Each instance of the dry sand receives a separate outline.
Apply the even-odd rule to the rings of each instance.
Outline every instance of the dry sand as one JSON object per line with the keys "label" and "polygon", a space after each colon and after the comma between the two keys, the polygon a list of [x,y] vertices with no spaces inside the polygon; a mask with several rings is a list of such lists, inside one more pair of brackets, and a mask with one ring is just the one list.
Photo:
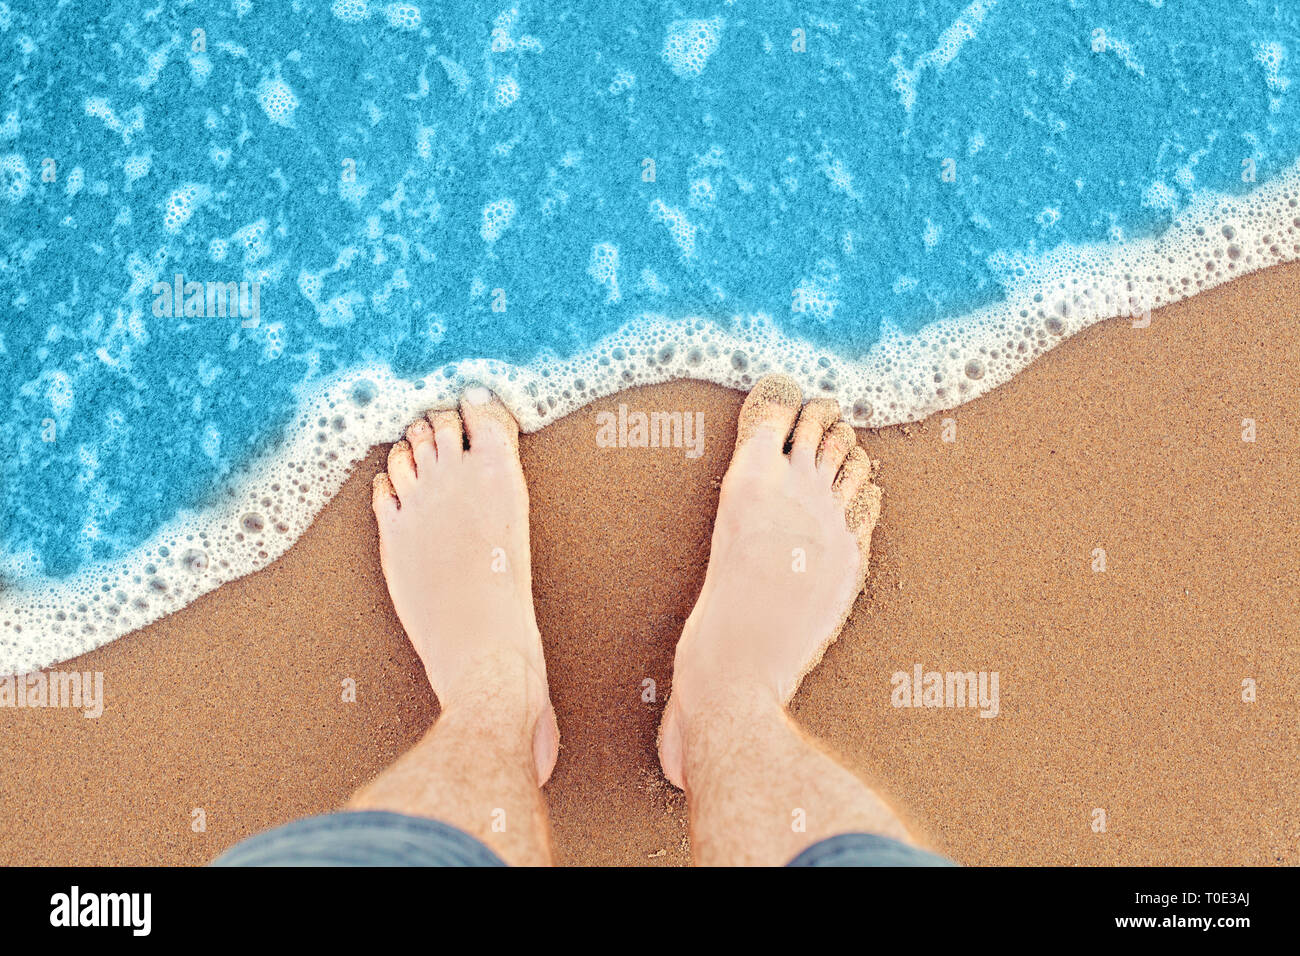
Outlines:
{"label": "dry sand", "polygon": [[[868,585],[844,633],[794,701],[797,718],[898,803],[931,845],[966,864],[1300,864],[1300,501],[1297,497],[1300,264],[1260,272],[1158,312],[1146,330],[1116,319],[1081,334],[989,396],[920,424],[862,436],[880,462],[884,502]],[[82,864],[201,863],[258,829],[336,806],[417,739],[437,709],[392,611],[379,572],[368,485],[384,453],[376,448],[293,550],[268,569],[222,588],[169,618],[64,666],[105,672],[106,713],[96,721],[65,710],[0,711],[0,862]],[[623,392],[522,440],[532,499],[535,591],[564,745],[548,794],[559,861],[572,864],[684,864],[688,859],[685,801],[659,775],[653,745],[676,637],[703,577],[718,486],[730,453],[741,394],[693,382]],[[594,412],[623,402],[635,409],[704,411],[705,455],[692,461],[677,449],[598,449]],[[989,720],[970,710],[892,708],[890,675],[919,663],[927,669],[999,671],[1001,714]],[[342,702],[344,679],[356,680],[357,703]],[[1242,701],[1243,678],[1257,682],[1257,701]],[[1256,420],[1256,442],[1242,441],[1243,418]],[[657,702],[642,702],[644,679],[657,682]],[[956,420],[956,442],[943,442],[943,418]],[[1106,549],[1106,572],[1093,572],[1094,548]],[[1093,832],[1095,808],[1107,813],[1106,832]],[[193,831],[194,809],[202,808],[206,830]]]}

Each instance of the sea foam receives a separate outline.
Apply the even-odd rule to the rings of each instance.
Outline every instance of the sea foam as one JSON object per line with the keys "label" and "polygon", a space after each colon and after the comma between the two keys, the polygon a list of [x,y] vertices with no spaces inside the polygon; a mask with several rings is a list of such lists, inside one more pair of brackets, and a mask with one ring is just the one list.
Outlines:
{"label": "sea foam", "polygon": [[[72,578],[30,578],[0,594],[0,673],[23,673],[77,656],[181,608],[220,585],[266,566],[290,548],[373,444],[395,440],[411,420],[431,408],[451,406],[467,382],[483,383],[499,393],[526,431],[536,430],[594,400],[628,387],[690,377],[744,390],[770,371],[793,375],[808,396],[835,397],[854,426],[874,428],[913,421],[971,400],[1001,384],[1063,340],[1102,319],[1121,317],[1141,336],[1153,310],[1266,266],[1300,258],[1300,162],[1246,196],[1200,195],[1158,237],[1111,244],[1059,247],[1042,256],[1008,259],[1009,293],[1004,302],[906,334],[890,329],[862,360],[847,360],[786,334],[766,315],[735,316],[729,320],[644,314],[578,356],[520,365],[473,359],[412,382],[383,367],[358,368],[336,376],[305,394],[284,446],[253,461],[216,501],[200,511],[183,511],[143,544],[119,559],[83,567]],[[606,285],[616,258],[598,248],[593,254],[593,275]],[[50,381],[54,401],[67,401],[66,382]]]}

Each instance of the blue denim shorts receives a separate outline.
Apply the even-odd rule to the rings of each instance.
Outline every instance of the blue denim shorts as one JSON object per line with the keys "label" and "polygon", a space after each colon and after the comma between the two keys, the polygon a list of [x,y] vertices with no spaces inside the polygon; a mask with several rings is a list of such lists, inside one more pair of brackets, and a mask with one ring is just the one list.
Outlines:
{"label": "blue denim shorts", "polygon": [[[424,866],[429,867],[506,866],[497,855],[477,839],[456,828],[436,820],[382,811],[338,812],[304,819],[260,833],[239,843],[214,861],[213,866],[260,866],[269,867],[326,866]],[[787,865],[797,867],[853,867],[952,866],[951,861],[884,836],[861,833],[847,833],[822,840],[804,850]]]}

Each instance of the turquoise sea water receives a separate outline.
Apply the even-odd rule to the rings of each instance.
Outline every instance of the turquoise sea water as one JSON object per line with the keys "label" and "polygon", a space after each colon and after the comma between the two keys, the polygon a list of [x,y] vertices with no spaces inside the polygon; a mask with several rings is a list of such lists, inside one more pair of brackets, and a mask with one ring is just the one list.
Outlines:
{"label": "turquoise sea water", "polygon": [[[1161,233],[1200,193],[1248,194],[1300,158],[1300,113],[1291,84],[1300,38],[1300,4],[1241,0],[930,0],[912,3],[428,3],[110,2],[0,3],[0,566],[9,580],[64,578],[135,549],[183,509],[196,509],[283,435],[312,384],[353,368],[378,365],[411,380],[482,357],[521,367],[580,354],[645,312],[665,317],[669,352],[675,319],[765,313],[783,335],[844,361],[863,356],[888,328],[904,336],[1000,302],[1011,277],[1004,263],[1068,244],[1120,244]],[[244,284],[244,312],[225,309],[185,283]]]}

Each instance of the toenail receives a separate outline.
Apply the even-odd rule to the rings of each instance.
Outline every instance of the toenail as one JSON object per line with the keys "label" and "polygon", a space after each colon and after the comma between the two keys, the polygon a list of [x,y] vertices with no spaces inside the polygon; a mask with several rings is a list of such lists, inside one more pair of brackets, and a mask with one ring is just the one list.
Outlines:
{"label": "toenail", "polygon": [[463,398],[467,403],[475,405],[481,405],[488,404],[492,397],[491,393],[487,388],[480,386],[474,386],[465,390]]}

